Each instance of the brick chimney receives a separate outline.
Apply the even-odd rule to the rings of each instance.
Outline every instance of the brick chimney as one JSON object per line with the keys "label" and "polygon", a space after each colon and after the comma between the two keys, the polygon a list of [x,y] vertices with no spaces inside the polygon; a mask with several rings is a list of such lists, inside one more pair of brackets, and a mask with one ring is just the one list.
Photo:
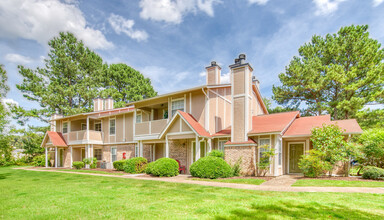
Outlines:
{"label": "brick chimney", "polygon": [[243,142],[248,141],[247,133],[251,130],[252,126],[251,106],[252,88],[252,72],[253,70],[249,63],[245,63],[246,55],[241,53],[238,58],[235,59],[235,63],[229,66],[230,70],[231,77],[232,107],[232,114],[231,118],[232,122],[231,137],[231,142]]}
{"label": "brick chimney", "polygon": [[104,105],[104,110],[110,110],[114,108],[114,100],[110,97],[109,97],[103,101],[105,102]]}
{"label": "brick chimney", "polygon": [[94,99],[93,100],[94,110],[95,112],[104,110],[104,100],[102,98],[98,97]]}
{"label": "brick chimney", "polygon": [[221,68],[221,67],[217,65],[215,61],[212,61],[210,66],[206,67],[206,83],[207,85],[220,84]]}

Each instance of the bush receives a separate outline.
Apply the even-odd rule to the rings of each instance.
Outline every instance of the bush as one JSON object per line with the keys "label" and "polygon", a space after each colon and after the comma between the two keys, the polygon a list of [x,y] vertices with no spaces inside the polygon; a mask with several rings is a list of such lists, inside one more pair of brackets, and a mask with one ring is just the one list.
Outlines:
{"label": "bush", "polygon": [[113,166],[115,170],[116,169],[118,171],[124,171],[124,165],[125,165],[127,161],[126,159],[124,160],[118,160],[113,162]]}
{"label": "bush", "polygon": [[208,156],[212,156],[222,158],[224,158],[224,153],[222,151],[216,150],[212,150],[208,155]]}
{"label": "bush", "polygon": [[261,155],[259,160],[256,164],[257,168],[257,176],[265,176],[269,170],[271,165],[271,158],[276,155],[275,153],[275,149],[269,147],[271,146],[268,145],[261,145],[263,146],[259,146],[258,150],[261,151],[262,148],[264,150]]}
{"label": "bush", "polygon": [[76,168],[77,169],[79,169],[84,168],[85,164],[84,162],[80,161],[74,161],[72,164],[72,166]]}
{"label": "bush", "polygon": [[[41,167],[45,167],[45,155],[43,154],[44,155],[35,156],[33,159],[32,165]],[[48,166],[52,166],[51,165],[50,159],[51,159],[48,155]]]}
{"label": "bush", "polygon": [[91,169],[96,169],[97,167],[97,159],[98,158],[94,157],[93,156],[92,163],[90,166]]}
{"label": "bush", "polygon": [[242,157],[240,157],[231,167],[231,176],[240,176],[241,168]]}
{"label": "bush", "polygon": [[128,159],[124,166],[124,170],[125,172],[134,174],[137,173],[143,173],[146,167],[147,163],[147,159],[143,157],[137,157],[129,159]]}
{"label": "bush", "polygon": [[359,142],[360,144],[361,142],[363,155],[358,159],[363,165],[368,166],[366,165],[382,168],[384,168],[384,130],[382,129],[369,129],[371,130],[364,131],[364,132],[359,138]]}
{"label": "bush", "polygon": [[377,167],[369,166],[364,168],[364,172],[362,176],[362,178],[367,179],[371,179],[375,180],[379,179],[384,178],[384,169],[382,169]]}
{"label": "bush", "polygon": [[150,172],[152,175],[162,177],[168,177],[177,176],[179,173],[179,165],[177,161],[173,159],[169,158],[161,158],[153,162],[149,164],[151,164],[146,172]]}
{"label": "bush", "polygon": [[299,167],[302,171],[305,177],[309,177],[314,178],[326,173],[328,171],[332,169],[332,165],[327,161],[322,160],[320,155],[322,154],[320,151],[316,150],[311,150],[309,154],[307,155],[303,155],[298,164]]}
{"label": "bush", "polygon": [[206,178],[214,179],[219,178],[223,178],[230,177],[232,171],[230,165],[228,164],[221,158],[210,156],[205,157],[201,158],[192,164],[190,168],[191,175],[195,177]]}
{"label": "bush", "polygon": [[151,162],[147,164],[145,171],[146,174],[152,174],[152,169],[153,167],[155,162]]}

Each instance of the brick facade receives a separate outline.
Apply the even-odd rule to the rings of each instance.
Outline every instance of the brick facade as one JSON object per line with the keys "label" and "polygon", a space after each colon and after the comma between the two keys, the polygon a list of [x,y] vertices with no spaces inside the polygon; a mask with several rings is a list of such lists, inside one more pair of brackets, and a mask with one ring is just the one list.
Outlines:
{"label": "brick facade", "polygon": [[169,157],[180,161],[181,165],[188,167],[188,153],[187,148],[188,150],[188,145],[187,140],[183,139],[178,139],[180,140],[175,140],[169,141]]}
{"label": "brick facade", "polygon": [[224,151],[225,155],[225,160],[231,165],[235,164],[241,157],[241,175],[246,176],[253,176],[255,175],[256,153],[257,148],[254,146],[227,146]]}

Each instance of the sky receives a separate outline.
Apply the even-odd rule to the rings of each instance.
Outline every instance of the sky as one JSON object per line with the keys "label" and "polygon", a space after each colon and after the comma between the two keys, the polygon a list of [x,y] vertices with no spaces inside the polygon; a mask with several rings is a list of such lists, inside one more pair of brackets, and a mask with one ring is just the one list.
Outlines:
{"label": "sky", "polygon": [[[272,97],[272,86],[280,84],[277,74],[282,73],[293,57],[298,54],[298,48],[310,40],[313,35],[324,35],[337,32],[343,26],[368,24],[371,37],[384,44],[384,0],[224,0],[61,0],[0,0],[0,64],[4,65],[8,75],[8,83],[11,89],[4,101],[17,104],[27,109],[38,108],[40,104],[26,100],[16,86],[22,82],[22,78],[17,69],[17,65],[23,65],[30,68],[44,67],[44,61],[49,51],[47,42],[61,31],[68,31],[73,33],[108,63],[124,63],[138,70],[151,80],[155,90],[162,94],[205,84],[205,68],[214,59],[222,68],[222,81],[229,82],[229,67],[240,53],[246,53],[248,61],[254,69],[253,74],[259,79],[262,96]],[[35,119],[29,124],[38,125],[45,125]]]}

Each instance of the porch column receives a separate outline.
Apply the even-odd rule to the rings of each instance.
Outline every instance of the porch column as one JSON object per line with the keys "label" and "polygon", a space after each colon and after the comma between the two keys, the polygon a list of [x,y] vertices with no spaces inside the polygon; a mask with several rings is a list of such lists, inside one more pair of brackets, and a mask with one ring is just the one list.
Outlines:
{"label": "porch column", "polygon": [[144,142],[140,141],[140,146],[139,144],[140,150],[139,149],[140,154],[140,157],[143,157],[143,143]]}
{"label": "porch column", "polygon": [[55,168],[59,167],[58,166],[57,159],[57,147],[55,147]]}
{"label": "porch column", "polygon": [[49,148],[45,147],[45,167],[48,168],[48,149]]}
{"label": "porch column", "polygon": [[71,145],[70,150],[70,166],[72,169],[73,165],[72,167],[73,161],[73,149]]}
{"label": "porch column", "polygon": [[207,153],[211,152],[212,150],[212,139],[209,138],[207,141],[208,147],[208,152]]}
{"label": "porch column", "polygon": [[[89,146],[88,143],[85,147],[85,158],[89,158]],[[88,163],[87,165],[86,163],[85,168],[87,168],[88,170],[89,166]]]}
{"label": "porch column", "polygon": [[86,124],[86,131],[87,139],[87,143],[89,143],[89,117],[87,117]]}
{"label": "porch column", "polygon": [[200,157],[200,145],[198,136],[196,136],[195,141],[196,145],[195,143],[196,150],[195,148],[196,152],[196,162]]}
{"label": "porch column", "polygon": [[166,153],[165,157],[168,158],[169,158],[169,148],[168,137],[166,134],[166,146],[165,147]]}

